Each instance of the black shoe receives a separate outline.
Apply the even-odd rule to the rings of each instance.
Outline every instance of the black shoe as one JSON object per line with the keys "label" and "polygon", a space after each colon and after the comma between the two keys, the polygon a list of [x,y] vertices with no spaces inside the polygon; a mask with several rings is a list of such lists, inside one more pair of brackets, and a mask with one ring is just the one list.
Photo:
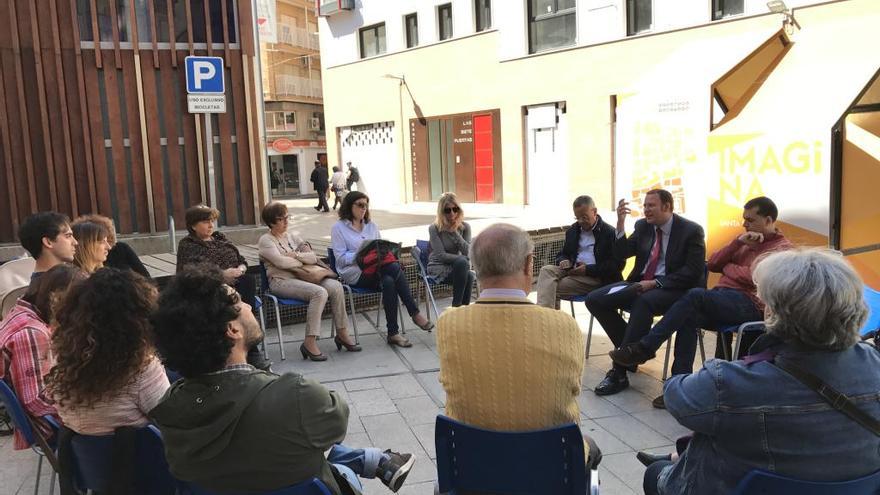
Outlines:
{"label": "black shoe", "polygon": [[383,453],[389,457],[383,458],[380,462],[377,470],[376,475],[392,492],[396,492],[401,488],[413,465],[415,460],[412,455],[408,453],[401,454],[386,449]]}
{"label": "black shoe", "polygon": [[655,353],[651,352],[643,345],[639,342],[626,344],[619,348],[609,352],[609,355],[614,362],[622,366],[636,366],[642,364],[655,357]]}
{"label": "black shoe", "polygon": [[300,351],[302,355],[304,360],[308,359],[309,360],[319,362],[325,361],[329,358],[322,353],[314,354],[307,349],[304,344],[301,344]]}
{"label": "black shoe", "polygon": [[661,409],[666,409],[665,404],[664,397],[665,396],[661,395],[652,400],[652,405],[654,408]]}
{"label": "black shoe", "polygon": [[606,376],[598,386],[594,390],[594,394],[601,396],[615,394],[629,387],[629,381],[625,371],[619,371],[616,369],[611,369],[606,375]]}
{"label": "black shoe", "polygon": [[653,454],[643,451],[639,451],[636,455],[637,459],[646,467],[658,461],[664,460],[671,461],[671,454]]}
{"label": "black shoe", "polygon": [[320,206],[317,206],[313,207],[316,211],[320,211],[321,210]]}

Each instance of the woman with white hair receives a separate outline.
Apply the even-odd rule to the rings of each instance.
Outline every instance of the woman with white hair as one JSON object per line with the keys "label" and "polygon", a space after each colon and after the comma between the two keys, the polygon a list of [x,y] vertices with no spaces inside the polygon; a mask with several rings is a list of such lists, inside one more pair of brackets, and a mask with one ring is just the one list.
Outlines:
{"label": "woman with white hair", "polygon": [[[766,333],[751,347],[752,355],[741,361],[710,360],[697,374],[672,376],[663,387],[666,409],[684,426],[694,431],[692,440],[676,462],[661,460],[648,466],[643,484],[646,494],[730,493],[749,471],[758,469],[801,480],[840,481],[857,478],[880,470],[880,430],[875,430],[880,414],[880,350],[859,341],[859,330],[868,316],[862,295],[862,281],[838,252],[819,248],[775,253],[763,259],[752,271],[758,295],[765,304]],[[844,401],[831,405],[805,375],[844,395],[848,404],[860,412],[850,413],[838,409]],[[854,418],[860,414],[868,418],[867,422]]]}

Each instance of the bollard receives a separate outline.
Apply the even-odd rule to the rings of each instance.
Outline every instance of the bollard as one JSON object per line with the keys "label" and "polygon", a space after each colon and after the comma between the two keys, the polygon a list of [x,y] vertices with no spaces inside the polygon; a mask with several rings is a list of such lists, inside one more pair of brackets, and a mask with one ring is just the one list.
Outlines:
{"label": "bollard", "polygon": [[169,232],[170,252],[176,255],[177,245],[176,239],[175,224],[173,216],[169,216]]}

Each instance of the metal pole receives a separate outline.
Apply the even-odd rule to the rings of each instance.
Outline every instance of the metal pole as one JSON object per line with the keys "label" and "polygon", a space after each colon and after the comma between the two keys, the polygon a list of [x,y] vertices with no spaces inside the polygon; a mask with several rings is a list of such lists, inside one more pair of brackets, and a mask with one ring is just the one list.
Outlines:
{"label": "metal pole", "polygon": [[169,222],[168,220],[169,229],[169,233],[170,251],[173,255],[177,253],[176,231],[175,224],[173,216],[169,216]]}
{"label": "metal pole", "polygon": [[217,208],[217,195],[215,177],[215,172],[213,156],[213,147],[212,122],[212,114],[206,113],[205,116],[206,156],[207,170],[208,174],[209,204],[212,208]]}

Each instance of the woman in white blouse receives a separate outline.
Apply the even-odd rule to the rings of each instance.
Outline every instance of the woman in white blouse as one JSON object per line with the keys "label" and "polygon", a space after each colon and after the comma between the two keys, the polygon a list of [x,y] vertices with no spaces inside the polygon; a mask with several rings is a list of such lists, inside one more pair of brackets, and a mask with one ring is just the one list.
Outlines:
{"label": "woman in white blouse", "polygon": [[344,347],[352,353],[362,350],[348,335],[344,293],[340,282],[334,278],[325,278],[318,284],[307,282],[296,277],[292,270],[301,267],[305,264],[314,264],[317,258],[310,245],[293,232],[287,230],[288,224],[288,211],[285,204],[278,202],[271,202],[262,209],[261,218],[269,228],[269,232],[261,236],[258,243],[260,257],[265,265],[269,281],[269,289],[274,295],[308,301],[306,332],[305,340],[300,349],[304,359],[315,361],[324,361],[328,358],[319,349],[316,342],[320,332],[321,316],[329,298],[336,326],[336,336],[334,340],[338,350]]}

